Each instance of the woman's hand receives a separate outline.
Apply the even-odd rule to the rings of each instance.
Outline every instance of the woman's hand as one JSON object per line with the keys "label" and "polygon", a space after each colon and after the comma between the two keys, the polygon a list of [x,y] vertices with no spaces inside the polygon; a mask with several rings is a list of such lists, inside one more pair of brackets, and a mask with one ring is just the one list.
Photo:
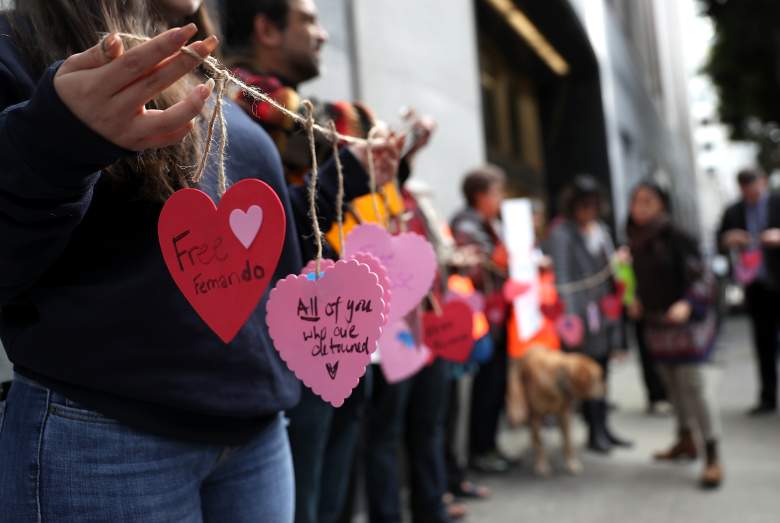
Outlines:
{"label": "woman's hand", "polygon": [[638,299],[634,299],[631,304],[627,306],[627,311],[629,318],[636,321],[642,318],[643,312],[643,308],[641,303]]}
{"label": "woman's hand", "polygon": [[[83,52],[70,56],[60,67],[54,79],[54,87],[63,102],[77,118],[99,135],[118,146],[135,151],[160,148],[178,143],[190,132],[212,90],[213,82],[196,86],[187,97],[165,110],[147,110],[144,105],[196,67],[201,61],[179,50],[196,32],[195,24],[179,28],[174,28],[125,52],[121,39],[115,34],[109,35],[99,44]],[[204,59],[217,48],[218,42],[214,36],[194,43],[187,47]]]}
{"label": "woman's hand", "polygon": [[692,310],[690,303],[685,300],[679,300],[672,305],[667,312],[667,319],[671,322],[677,324],[684,324],[691,318]]}
{"label": "woman's hand", "polygon": [[[370,145],[372,152],[377,188],[381,187],[392,180],[396,175],[399,167],[400,159],[400,153],[404,144],[404,138],[388,132],[386,129],[373,134]],[[369,172],[368,157],[368,150],[369,144],[367,143],[352,144],[349,149],[352,153],[360,162],[363,166],[366,172]]]}

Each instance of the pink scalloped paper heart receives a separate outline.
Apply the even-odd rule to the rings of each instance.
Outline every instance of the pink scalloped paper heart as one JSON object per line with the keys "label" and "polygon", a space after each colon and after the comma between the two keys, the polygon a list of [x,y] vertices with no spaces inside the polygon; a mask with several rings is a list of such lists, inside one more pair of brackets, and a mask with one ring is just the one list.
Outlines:
{"label": "pink scalloped paper heart", "polygon": [[343,260],[322,271],[319,279],[310,274],[289,276],[278,283],[270,295],[267,307],[267,325],[276,349],[289,368],[303,383],[324,400],[336,407],[341,406],[364,374],[381,335],[384,322],[383,289],[376,274],[366,265],[353,260]]}
{"label": "pink scalloped paper heart", "polygon": [[345,247],[345,254],[347,258],[358,253],[365,252],[375,256],[387,270],[387,274],[391,284],[392,298],[389,321],[394,322],[401,319],[418,305],[430,290],[437,270],[436,254],[430,243],[421,235],[409,232],[393,236],[379,226],[364,223],[354,228],[346,238]]}
{"label": "pink scalloped paper heart", "polygon": [[380,350],[381,354],[380,363],[383,373],[388,383],[397,383],[415,375],[430,361],[431,351],[426,346],[417,344],[407,323],[402,320],[388,325],[384,330],[380,342]]}
{"label": "pink scalloped paper heart", "polygon": [[[355,254],[349,258],[368,265],[371,271],[377,275],[380,284],[384,290],[383,299],[385,306],[384,312],[385,324],[388,322],[391,306],[391,300],[392,294],[390,281],[387,275],[387,270],[376,257],[368,253],[361,252]],[[330,259],[322,259],[320,262],[320,272],[324,271],[334,266],[335,262]],[[311,260],[303,269],[302,274],[310,274],[315,272],[316,268],[316,260]]]}

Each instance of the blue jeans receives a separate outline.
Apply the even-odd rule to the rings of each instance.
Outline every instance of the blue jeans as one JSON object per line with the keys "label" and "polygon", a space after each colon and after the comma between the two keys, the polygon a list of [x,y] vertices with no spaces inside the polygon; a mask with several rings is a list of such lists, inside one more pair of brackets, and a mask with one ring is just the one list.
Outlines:
{"label": "blue jeans", "polygon": [[142,433],[85,408],[49,389],[17,375],[4,406],[0,408],[0,522],[24,523],[115,522],[173,522],[290,523],[293,518],[293,478],[291,457],[282,415],[243,447],[225,447],[188,443]]}

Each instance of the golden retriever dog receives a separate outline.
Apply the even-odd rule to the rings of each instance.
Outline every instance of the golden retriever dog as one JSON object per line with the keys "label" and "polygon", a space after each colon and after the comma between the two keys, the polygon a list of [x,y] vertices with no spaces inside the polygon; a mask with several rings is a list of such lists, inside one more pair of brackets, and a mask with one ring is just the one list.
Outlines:
{"label": "golden retriever dog", "polygon": [[581,354],[553,351],[543,348],[533,348],[520,360],[515,368],[519,371],[520,391],[527,406],[527,414],[530,424],[534,456],[534,471],[541,476],[549,476],[552,471],[542,442],[541,429],[543,418],[550,415],[557,416],[562,436],[566,470],[572,474],[579,474],[582,470],[582,465],[576,454],[571,437],[571,421],[574,404],[582,400],[602,398],[606,392],[601,368],[595,361]]}

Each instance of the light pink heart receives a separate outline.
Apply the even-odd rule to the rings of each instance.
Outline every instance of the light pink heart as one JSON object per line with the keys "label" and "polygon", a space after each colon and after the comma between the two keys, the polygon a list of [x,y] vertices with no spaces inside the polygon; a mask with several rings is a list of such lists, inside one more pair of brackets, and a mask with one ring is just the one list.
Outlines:
{"label": "light pink heart", "polygon": [[[368,253],[357,253],[348,259],[353,259],[361,263],[368,265],[372,272],[377,275],[380,284],[384,291],[383,300],[385,304],[384,315],[386,323],[389,319],[389,314],[391,307],[391,286],[386,269],[376,257]],[[302,270],[301,274],[310,274],[316,272],[316,260],[311,260]],[[334,266],[335,261],[328,259],[322,259],[320,262],[320,273]]]}
{"label": "light pink heart", "polygon": [[387,270],[387,274],[391,284],[392,298],[389,321],[393,322],[401,319],[418,305],[430,290],[437,270],[436,254],[430,243],[421,235],[414,233],[403,233],[394,237],[380,227],[370,224],[363,224],[354,228],[346,238],[345,247],[346,258],[361,252],[367,252],[376,257]]}
{"label": "light pink heart", "polygon": [[229,220],[229,224],[232,232],[243,246],[248,249],[252,245],[260,230],[263,220],[263,209],[259,206],[253,205],[245,212],[240,209],[235,209],[230,213]]}
{"label": "light pink heart", "polygon": [[430,361],[431,351],[426,346],[415,343],[413,334],[405,321],[401,320],[388,325],[384,330],[379,342],[381,355],[380,362],[382,371],[389,384],[397,383],[415,375]]}
{"label": "light pink heart", "polygon": [[383,291],[376,274],[372,273],[368,266],[353,260],[342,260],[324,271],[321,277],[315,280],[306,275],[291,275],[279,282],[269,296],[267,307],[267,325],[276,349],[289,368],[303,383],[324,400],[336,407],[340,407],[364,375],[382,332],[384,303],[382,299]]}

